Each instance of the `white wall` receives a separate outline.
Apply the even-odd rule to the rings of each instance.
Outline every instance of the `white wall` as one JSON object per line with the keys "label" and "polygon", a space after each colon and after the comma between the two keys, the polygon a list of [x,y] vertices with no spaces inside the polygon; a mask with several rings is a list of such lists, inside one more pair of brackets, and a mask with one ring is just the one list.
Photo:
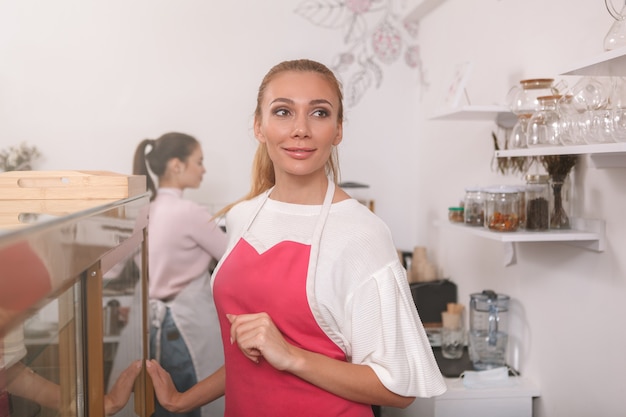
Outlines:
{"label": "white wall", "polygon": [[[513,296],[517,324],[514,365],[541,388],[542,396],[535,404],[536,416],[626,415],[623,399],[626,395],[625,317],[621,310],[625,292],[625,223],[621,217],[624,205],[624,169],[595,169],[584,157],[576,175],[575,215],[607,220],[607,250],[602,253],[551,243],[516,245],[517,265],[503,267],[503,244],[457,233],[436,224],[446,222],[447,207],[458,202],[466,185],[520,182],[520,178],[499,176],[491,170],[493,122],[444,122],[428,120],[445,91],[453,66],[466,60],[475,62],[467,91],[473,104],[502,103],[507,90],[521,78],[556,76],[577,61],[602,53],[602,39],[612,22],[601,1],[535,0],[448,0],[422,21],[418,41],[429,88],[421,88],[419,72],[400,62],[384,67],[382,87],[368,91],[362,102],[348,110],[341,153],[343,179],[371,184],[370,196],[376,199],[376,211],[390,226],[400,249],[426,245],[443,274],[458,282],[461,302],[467,302],[469,293],[488,288]],[[203,142],[208,172],[201,189],[188,195],[215,207],[240,197],[247,189],[254,144],[250,129],[258,82],[269,67],[282,59],[309,57],[330,64],[342,46],[342,31],[316,26],[293,13],[299,2],[288,0],[229,2],[151,0],[90,2],[76,0],[0,2],[0,148],[25,141],[38,146],[44,155],[37,169],[101,169],[129,173],[135,145],[142,139],[178,129],[194,135]],[[391,2],[397,14],[407,13],[419,0]]]}
{"label": "white wall", "polygon": [[[496,175],[490,168],[493,147],[490,134],[496,128],[493,122],[456,122],[424,121],[416,140],[420,143],[418,185],[421,196],[428,196],[417,215],[419,236],[428,236],[446,273],[458,282],[462,300],[469,300],[469,293],[489,288],[512,296],[517,330],[511,359],[524,375],[536,381],[543,395],[535,404],[535,416],[624,416],[626,388],[621,376],[626,370],[626,358],[619,347],[626,344],[626,318],[621,311],[626,291],[626,222],[622,221],[626,184],[623,169],[596,169],[585,156],[576,171],[573,215],[606,219],[607,247],[605,252],[599,253],[555,243],[516,244],[517,265],[503,267],[505,245],[433,226],[433,220],[443,219],[443,210],[462,195],[464,185],[521,182],[520,177]],[[612,22],[602,1],[530,0],[522,2],[510,0],[449,0],[422,21],[421,34],[424,60],[435,72],[467,60],[475,62],[467,90],[473,104],[502,103],[510,86],[525,78],[554,77],[572,83],[578,78],[557,76],[579,62],[602,53],[602,41]],[[420,106],[420,114],[429,114],[440,90],[432,89]],[[434,181],[431,174],[448,169],[454,174]]]}
{"label": "white wall", "polygon": [[[179,130],[193,135],[203,142],[207,171],[201,190],[187,195],[216,208],[241,197],[248,189],[250,163],[256,144],[251,129],[257,89],[262,77],[271,66],[283,60],[304,57],[315,59],[331,65],[342,45],[344,30],[318,27],[295,13],[296,7],[305,1],[235,2],[144,0],[129,2],[118,0],[102,2],[24,0],[18,2],[0,1],[0,147],[27,141],[40,147],[45,157],[36,169],[104,169],[122,173],[130,173],[134,148],[144,138],[155,138],[168,131]],[[373,90],[362,105],[346,112],[345,137],[342,153],[343,180],[370,184],[370,193],[378,200],[378,211],[396,222],[395,228],[402,231],[412,211],[409,203],[392,201],[385,194],[409,195],[415,174],[406,174],[405,167],[412,166],[414,140],[408,149],[398,138],[409,139],[416,131],[415,102],[418,72],[399,62],[385,67],[383,88]],[[389,2],[401,18],[412,5],[405,0]],[[404,247],[412,247],[413,234],[400,238]],[[395,97],[392,111],[381,105],[389,97]],[[364,164],[371,154],[383,156]]]}

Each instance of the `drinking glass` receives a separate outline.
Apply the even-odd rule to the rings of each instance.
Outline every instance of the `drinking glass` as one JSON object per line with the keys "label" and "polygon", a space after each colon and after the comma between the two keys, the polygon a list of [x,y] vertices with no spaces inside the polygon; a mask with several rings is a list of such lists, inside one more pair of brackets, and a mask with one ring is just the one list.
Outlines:
{"label": "drinking glass", "polygon": [[442,321],[443,325],[441,329],[441,348],[442,356],[447,359],[459,359],[462,357],[465,343],[465,329],[461,314],[457,314],[443,311],[442,314]]}

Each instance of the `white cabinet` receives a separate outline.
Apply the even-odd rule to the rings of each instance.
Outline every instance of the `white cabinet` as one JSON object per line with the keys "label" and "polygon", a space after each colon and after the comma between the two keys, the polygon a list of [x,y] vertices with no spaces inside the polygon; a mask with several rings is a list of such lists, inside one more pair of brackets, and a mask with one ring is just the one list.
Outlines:
{"label": "white cabinet", "polygon": [[460,378],[445,378],[448,389],[443,395],[432,398],[418,398],[408,407],[404,409],[382,407],[382,417],[517,417],[532,417],[532,399],[540,395],[539,389],[528,379],[521,377],[510,377],[510,385],[488,388],[473,389],[465,387]]}

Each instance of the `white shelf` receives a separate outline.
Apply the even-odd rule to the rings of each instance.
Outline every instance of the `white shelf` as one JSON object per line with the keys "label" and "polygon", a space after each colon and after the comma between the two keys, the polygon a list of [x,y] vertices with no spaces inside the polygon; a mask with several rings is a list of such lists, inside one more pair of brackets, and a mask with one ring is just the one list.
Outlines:
{"label": "white shelf", "polygon": [[626,167],[626,143],[621,142],[619,143],[591,144],[567,146],[534,147],[530,148],[509,150],[501,150],[495,151],[495,157],[501,157],[537,156],[548,155],[572,155],[589,154],[594,164],[597,168]]}
{"label": "white shelf", "polygon": [[561,75],[599,76],[626,76],[626,47],[625,47],[606,52],[605,52],[590,59],[578,62],[569,69],[561,73]]}
{"label": "white shelf", "polygon": [[467,105],[435,115],[429,118],[432,120],[493,120],[500,114],[510,114],[513,116],[509,109],[505,106],[495,105]]}
{"label": "white shelf", "polygon": [[422,2],[418,5],[408,14],[404,20],[406,22],[417,22],[426,15],[446,1],[447,0],[422,0]]}
{"label": "white shelf", "polygon": [[485,238],[502,242],[560,242],[582,247],[593,251],[602,252],[605,248],[605,221],[597,219],[583,219],[573,218],[569,220],[573,229],[563,230],[551,230],[544,232],[539,232],[520,230],[513,232],[495,232],[479,226],[470,226],[460,223],[449,223],[450,227]]}

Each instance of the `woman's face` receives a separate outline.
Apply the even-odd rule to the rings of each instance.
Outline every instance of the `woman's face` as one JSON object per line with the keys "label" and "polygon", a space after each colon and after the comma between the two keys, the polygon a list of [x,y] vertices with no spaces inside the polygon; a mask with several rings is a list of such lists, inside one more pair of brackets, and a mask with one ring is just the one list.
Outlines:
{"label": "woman's face", "polygon": [[182,188],[198,188],[202,182],[203,176],[206,171],[203,165],[203,153],[201,147],[197,146],[187,159],[185,163],[180,163],[180,180]]}
{"label": "woman's face", "polygon": [[256,138],[267,147],[268,154],[273,162],[277,180],[291,176],[310,176],[325,175],[325,164],[330,158],[332,147],[342,141],[342,124],[338,119],[339,99],[329,82],[320,74],[313,72],[302,72],[290,71],[278,74],[267,86],[261,104],[261,117],[256,118],[254,128]]}

